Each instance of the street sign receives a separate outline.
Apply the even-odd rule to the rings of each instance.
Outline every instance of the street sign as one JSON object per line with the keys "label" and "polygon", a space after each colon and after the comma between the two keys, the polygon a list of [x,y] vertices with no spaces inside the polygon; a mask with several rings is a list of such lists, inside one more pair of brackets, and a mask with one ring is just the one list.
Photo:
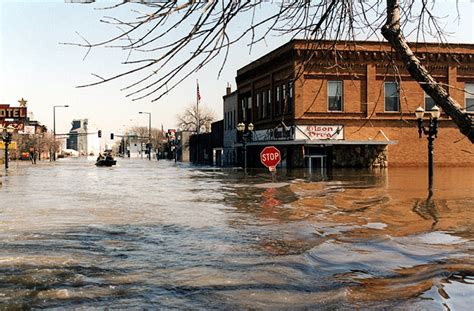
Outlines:
{"label": "street sign", "polygon": [[[12,150],[17,149],[17,143],[16,141],[12,141],[9,145],[9,150]],[[5,143],[2,141],[0,141],[0,150],[5,150]]]}
{"label": "street sign", "polygon": [[264,148],[260,154],[261,163],[267,167],[272,171],[275,170],[275,166],[279,164],[281,159],[280,152],[276,147],[272,146],[268,146]]}

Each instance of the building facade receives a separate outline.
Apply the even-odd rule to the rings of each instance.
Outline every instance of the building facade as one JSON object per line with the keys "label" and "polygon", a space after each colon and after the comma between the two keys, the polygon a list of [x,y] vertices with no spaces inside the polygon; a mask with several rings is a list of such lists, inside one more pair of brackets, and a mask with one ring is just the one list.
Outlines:
{"label": "building facade", "polygon": [[[411,77],[387,43],[373,42],[358,42],[342,43],[293,40],[237,71],[237,123],[254,124],[253,140],[247,144],[249,165],[260,167],[259,153],[265,146],[274,145],[280,150],[282,159],[281,167],[353,167],[421,165],[427,162],[426,139],[419,139],[415,110],[420,106],[429,111],[434,106],[434,102]],[[468,113],[474,111],[474,45],[462,44],[451,44],[449,50],[441,48],[438,44],[425,44],[412,47],[433,76]],[[472,165],[474,161],[472,144],[462,134],[446,114],[442,114],[439,120],[439,132],[435,144],[435,165]]]}
{"label": "building facade", "polygon": [[78,151],[80,156],[87,156],[89,155],[94,156],[100,152],[100,142],[96,132],[88,132],[91,130],[88,119],[74,119],[71,123],[72,126],[68,134],[68,138],[66,140],[66,149]]}
{"label": "building facade", "polygon": [[190,162],[194,164],[216,166],[222,166],[223,162],[224,120],[220,120],[211,123],[210,126],[209,131],[203,133],[191,135],[189,138],[189,146]]}
{"label": "building facade", "polygon": [[226,94],[223,98],[223,147],[222,164],[225,166],[232,166],[236,164],[237,160],[237,156],[235,147],[234,147],[237,142],[236,140],[237,110],[237,102],[238,95],[237,91],[232,92],[229,85],[226,90]]}

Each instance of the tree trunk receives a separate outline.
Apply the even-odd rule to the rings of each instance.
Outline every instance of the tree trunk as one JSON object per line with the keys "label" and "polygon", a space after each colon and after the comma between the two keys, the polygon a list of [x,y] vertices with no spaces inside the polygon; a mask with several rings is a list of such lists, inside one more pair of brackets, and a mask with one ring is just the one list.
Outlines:
{"label": "tree trunk", "polygon": [[382,35],[386,38],[405,64],[406,67],[412,78],[419,82],[424,91],[433,98],[437,105],[441,107],[452,119],[456,124],[462,133],[474,144],[474,136],[473,121],[467,113],[462,112],[459,105],[454,99],[450,97],[446,90],[440,86],[421,63],[419,59],[414,54],[410,48],[407,41],[400,30],[400,7],[399,0],[387,0],[387,19],[386,23],[382,28]]}

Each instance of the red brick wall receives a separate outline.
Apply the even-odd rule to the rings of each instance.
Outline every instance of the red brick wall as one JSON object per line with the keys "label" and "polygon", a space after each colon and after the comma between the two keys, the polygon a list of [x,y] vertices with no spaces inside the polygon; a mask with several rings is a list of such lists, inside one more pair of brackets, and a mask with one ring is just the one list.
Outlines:
{"label": "red brick wall", "polygon": [[[344,129],[345,140],[374,140],[381,141],[385,140],[384,136],[379,131],[380,129],[390,141],[396,141],[397,144],[388,146],[388,156],[389,166],[427,165],[427,141],[426,137],[419,138],[416,121],[388,121],[375,121],[370,124],[363,125],[361,121],[355,122],[346,122]],[[434,161],[435,165],[450,166],[467,166],[474,164],[474,148],[470,141],[461,134],[458,129],[451,121],[445,120],[441,120],[438,135],[434,142]]]}
{"label": "red brick wall", "polygon": [[[317,51],[310,65],[306,64],[304,73],[296,77],[294,86],[295,112],[291,119],[285,118],[285,124],[344,124],[345,141],[385,140],[380,131],[391,141],[397,141],[396,145],[389,145],[388,150],[389,166],[418,165],[427,165],[427,141],[425,137],[419,138],[414,112],[417,107],[424,107],[424,92],[418,83],[413,81],[401,62],[396,60],[396,56],[392,54],[390,46],[376,42],[359,42],[350,48],[342,44],[339,48],[342,56],[337,64],[331,63],[335,55],[332,51],[323,49]],[[441,48],[437,45],[424,44],[416,50],[436,80],[444,84],[453,98],[464,108],[464,82],[474,83],[474,45],[451,45],[449,50]],[[442,115],[440,122],[439,136],[434,143],[435,156],[434,160],[437,165],[474,165],[474,147],[459,131],[452,121]],[[246,69],[239,70],[238,88],[258,87],[262,84],[274,86],[280,80],[288,79],[293,69],[295,76],[298,71],[298,59],[288,59],[286,63],[282,59],[274,60],[269,56],[251,65]],[[327,84],[328,80],[343,80],[344,112],[328,112],[327,103]],[[384,85],[385,81],[400,81],[400,112],[385,112],[384,101]],[[281,117],[269,117],[268,120],[261,120],[255,125],[269,128],[276,126]],[[293,46],[294,50],[303,49],[308,46],[296,40]],[[396,61],[397,69],[393,66],[392,59]],[[290,48],[285,44],[284,49]]]}

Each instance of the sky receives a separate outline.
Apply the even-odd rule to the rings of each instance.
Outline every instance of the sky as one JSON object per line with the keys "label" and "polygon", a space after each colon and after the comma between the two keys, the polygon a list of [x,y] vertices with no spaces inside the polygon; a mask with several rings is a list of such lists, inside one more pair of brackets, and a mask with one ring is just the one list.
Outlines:
{"label": "sky", "polygon": [[[68,108],[56,108],[56,133],[68,133],[73,119],[88,118],[91,126],[102,130],[105,136],[109,133],[121,134],[128,128],[135,126],[148,126],[148,115],[138,113],[142,111],[151,113],[152,127],[176,128],[176,116],[188,106],[196,102],[196,84],[198,79],[201,98],[200,106],[205,106],[214,112],[217,120],[222,118],[222,99],[228,82],[235,91],[235,78],[237,70],[287,42],[289,37],[271,36],[250,51],[246,45],[247,41],[241,43],[231,50],[225,68],[218,79],[217,72],[221,63],[216,62],[189,76],[175,89],[158,101],[151,103],[150,98],[132,102],[121,89],[131,81],[126,79],[86,88],[77,88],[77,86],[97,81],[90,73],[95,73],[105,77],[118,73],[127,68],[120,64],[125,58],[124,54],[112,49],[93,49],[84,60],[85,50],[78,47],[59,44],[63,42],[82,42],[76,31],[91,41],[109,38],[113,34],[117,33],[114,28],[98,22],[105,15],[125,16],[138,5],[126,5],[122,10],[113,12],[93,9],[119,1],[101,1],[97,4],[75,4],[67,3],[63,0],[0,0],[0,104],[16,106],[21,98],[28,100],[28,111],[33,113],[35,119],[52,129],[53,125],[53,106],[69,104]],[[452,34],[451,42],[464,43],[474,43],[474,0],[458,0],[462,20],[456,20],[456,0],[438,0],[439,10],[450,17],[446,27]],[[273,1],[268,1],[271,8]]]}

